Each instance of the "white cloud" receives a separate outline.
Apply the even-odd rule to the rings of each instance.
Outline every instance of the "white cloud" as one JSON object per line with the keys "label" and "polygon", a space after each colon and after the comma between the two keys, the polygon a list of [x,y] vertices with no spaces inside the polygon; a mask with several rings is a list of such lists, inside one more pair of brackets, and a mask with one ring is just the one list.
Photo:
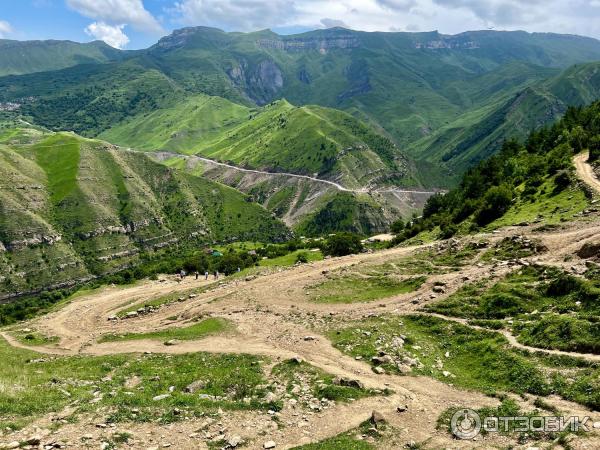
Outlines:
{"label": "white cloud", "polygon": [[129,43],[129,38],[123,31],[125,25],[109,25],[103,22],[94,22],[85,28],[85,32],[97,40],[101,40],[113,47],[121,49]]}
{"label": "white cloud", "polygon": [[322,28],[325,24],[344,23],[350,28],[369,31],[406,30],[439,30],[444,33],[456,33],[464,31],[490,28],[515,29],[589,35],[600,37],[600,0],[356,0],[200,0],[175,0],[173,8],[169,10],[176,25],[208,25],[228,30],[249,31],[267,28],[301,27],[312,28]]}
{"label": "white cloud", "polygon": [[69,7],[86,17],[116,26],[114,24],[127,24],[133,26],[136,30],[159,33],[162,32],[162,27],[151,13],[145,9],[142,0],[66,0]]}
{"label": "white cloud", "polygon": [[12,33],[13,30],[11,26],[8,22],[1,20],[0,21],[0,38],[5,38],[8,34]]}

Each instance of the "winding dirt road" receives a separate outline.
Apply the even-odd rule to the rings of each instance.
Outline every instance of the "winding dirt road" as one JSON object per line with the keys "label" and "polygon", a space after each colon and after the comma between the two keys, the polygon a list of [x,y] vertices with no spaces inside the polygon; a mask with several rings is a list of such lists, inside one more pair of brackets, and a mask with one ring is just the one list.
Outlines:
{"label": "winding dirt road", "polygon": [[[306,288],[326,280],[333,271],[352,273],[365,266],[375,266],[411,256],[431,246],[424,245],[338,258],[274,271],[251,280],[229,279],[219,283],[190,280],[179,282],[167,277],[164,281],[146,281],[129,288],[107,287],[76,299],[61,309],[22,325],[61,339],[58,345],[26,347],[6,332],[0,333],[12,345],[43,353],[61,355],[100,355],[149,352],[178,354],[201,351],[219,353],[243,353],[269,356],[274,362],[296,356],[332,374],[359,380],[366,386],[376,389],[392,389],[394,394],[387,397],[372,397],[348,404],[339,404],[323,413],[303,416],[304,426],[270,429],[269,438],[277,442],[278,448],[289,448],[300,443],[315,442],[353,428],[368,418],[372,410],[380,410],[399,433],[393,448],[400,448],[410,441],[425,442],[428,448],[450,447],[455,448],[498,447],[507,445],[506,437],[488,436],[484,442],[453,440],[446,431],[436,429],[436,420],[443,411],[452,406],[468,405],[473,408],[495,405],[499,402],[478,392],[463,390],[427,377],[399,376],[374,373],[368,363],[356,360],[342,353],[319,331],[333,317],[337,320],[346,321],[387,313],[400,315],[414,313],[428,302],[439,301],[464,285],[466,278],[471,282],[500,279],[518,266],[479,263],[476,258],[457,272],[431,275],[418,291],[368,303],[346,304],[322,304],[309,301]],[[600,221],[595,217],[564,225],[559,231],[540,233],[532,227],[508,228],[493,234],[474,236],[466,240],[494,242],[519,233],[540,240],[549,249],[546,253],[526,259],[531,262],[567,267],[585,264],[572,255],[584,244],[599,239]],[[199,316],[222,317],[233,323],[235,331],[195,341],[186,341],[170,347],[153,340],[98,343],[99,338],[108,333],[133,333],[154,331],[176,326],[185,326]],[[164,306],[154,313],[127,320],[109,321],[108,317],[130,306],[166,295],[185,293],[201,287],[209,288],[196,297]],[[191,444],[180,436],[194,425],[186,423],[160,430],[181,448],[199,448],[197,443]],[[521,345],[508,332],[504,332],[511,345],[523,349],[578,357],[595,362],[600,361],[600,356],[531,348]],[[574,158],[578,174],[587,183],[600,190],[600,183],[593,175],[583,156]],[[246,420],[262,421],[261,412],[233,413],[228,420],[232,427]],[[577,415],[590,414],[577,404],[555,399],[561,410]],[[250,443],[248,448],[262,448],[261,436],[251,429],[243,431]],[[446,285],[446,292],[434,299],[431,295],[435,282]],[[70,425],[58,433],[85,433],[86,426]],[[295,410],[284,409],[282,419],[296,424]],[[397,414],[396,409],[399,404],[408,404],[409,414]],[[600,441],[587,439],[588,444],[600,446]],[[465,323],[461,319],[445,318]],[[516,399],[527,407],[523,399]]]}
{"label": "winding dirt road", "polygon": [[588,152],[584,152],[579,154],[575,156],[574,161],[578,177],[598,194],[600,194],[600,180],[596,176],[590,164],[588,164],[589,154]]}

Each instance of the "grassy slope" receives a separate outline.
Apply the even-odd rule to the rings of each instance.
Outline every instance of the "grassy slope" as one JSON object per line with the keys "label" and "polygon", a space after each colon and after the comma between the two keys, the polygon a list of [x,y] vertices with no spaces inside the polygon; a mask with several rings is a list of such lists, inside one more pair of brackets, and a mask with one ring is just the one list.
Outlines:
{"label": "grassy slope", "polygon": [[407,164],[391,142],[354,118],[340,111],[315,106],[295,107],[285,101],[280,101],[259,110],[251,110],[216,97],[196,96],[169,109],[143,114],[124,124],[103,133],[100,137],[115,143],[148,150],[170,150],[190,154],[194,153],[248,167],[277,171],[282,171],[341,179],[351,185],[364,185],[376,178],[400,178],[407,172]]}
{"label": "grassy slope", "polygon": [[50,134],[35,133],[22,139],[33,143],[18,144],[19,138],[14,136],[0,146],[0,173],[6,184],[1,192],[0,223],[0,241],[8,251],[0,252],[1,289],[3,293],[34,289],[118,270],[138,263],[144,254],[157,256],[173,250],[176,243],[182,249],[194,243],[241,239],[275,240],[287,235],[284,226],[275,220],[261,207],[248,201],[242,194],[225,186],[180,172],[175,172],[139,154],[120,152],[100,141],[87,140],[68,133]]}
{"label": "grassy slope", "polygon": [[[51,73],[0,78],[0,100],[21,99],[35,95],[36,101],[26,101],[22,111],[38,122],[55,130],[72,130],[88,136],[95,136],[137,114],[149,114],[157,109],[172,108],[193,95],[201,93],[223,97],[243,105],[266,104],[275,99],[286,98],[298,105],[315,104],[342,109],[385,130],[402,149],[420,139],[426,139],[414,148],[415,154],[425,155],[420,167],[429,171],[424,182],[443,182],[447,175],[439,163],[441,156],[455,149],[459,143],[465,143],[464,157],[451,167],[458,171],[479,158],[478,153],[493,150],[498,136],[478,135],[470,126],[484,116],[484,125],[494,125],[494,111],[506,104],[515,93],[552,75],[553,69],[600,58],[600,44],[592,39],[542,34],[482,32],[443,37],[437,33],[365,33],[339,29],[323,30],[287,37],[268,32],[249,33],[226,33],[213,29],[199,28],[179,31],[163,39],[151,49],[134,54],[125,61],[99,65],[84,65]],[[547,119],[548,106],[534,97],[529,107],[509,121],[508,129],[524,130]],[[314,159],[288,158],[278,161],[271,154],[266,156],[268,163],[279,162],[282,167],[300,167],[307,172],[320,167]],[[187,132],[171,137],[175,131],[157,136],[157,143],[186,147],[197,135]],[[299,51],[275,49],[272,45],[283,45],[291,40],[308,46]],[[221,123],[220,112],[195,131],[210,135],[212,122]],[[158,121],[180,120],[181,114],[177,111],[149,117]],[[241,158],[230,147],[221,150],[258,165],[266,162],[255,156]],[[331,46],[341,42],[346,48],[330,48],[322,52],[317,50],[322,41]],[[437,49],[426,48],[430,42],[443,42],[453,47]],[[136,123],[143,131],[145,123],[141,115]],[[272,135],[274,149],[283,142]],[[443,141],[435,141],[441,128]],[[581,89],[581,83],[573,83],[574,88]],[[460,121],[454,126],[448,125],[455,120]],[[436,156],[427,158],[431,150]]]}
{"label": "grassy slope", "polygon": [[124,54],[100,41],[84,44],[68,41],[29,41],[25,42],[6,40],[0,40],[0,76],[24,74],[62,69],[80,64],[95,64],[123,58]]}
{"label": "grassy slope", "polygon": [[566,110],[568,106],[581,106],[595,101],[600,95],[600,63],[591,63],[574,66],[559,74],[544,80],[537,78],[536,82],[527,81],[520,90],[511,90],[486,102],[476,104],[468,111],[433,134],[414,143],[408,150],[411,155],[430,164],[443,164],[447,166],[455,179],[468,168],[496,152],[506,138],[524,138],[532,130],[556,121]]}

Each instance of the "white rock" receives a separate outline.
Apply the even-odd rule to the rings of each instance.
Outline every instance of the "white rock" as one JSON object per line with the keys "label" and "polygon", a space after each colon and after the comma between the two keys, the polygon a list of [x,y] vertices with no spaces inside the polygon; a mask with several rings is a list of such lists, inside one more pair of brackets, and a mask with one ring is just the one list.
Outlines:
{"label": "white rock", "polygon": [[276,443],[273,441],[268,441],[264,443],[263,446],[264,449],[272,449],[276,447]]}

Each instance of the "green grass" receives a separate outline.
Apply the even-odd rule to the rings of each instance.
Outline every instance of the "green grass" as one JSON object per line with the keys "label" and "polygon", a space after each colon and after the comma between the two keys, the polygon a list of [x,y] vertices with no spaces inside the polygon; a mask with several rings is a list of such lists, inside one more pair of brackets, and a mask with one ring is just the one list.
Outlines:
{"label": "green grass", "polygon": [[492,248],[485,252],[482,256],[482,261],[488,262],[494,260],[506,260],[526,258],[542,252],[546,250],[538,240],[533,240],[517,237],[512,238],[508,237],[498,243]]}
{"label": "green grass", "polygon": [[[357,428],[330,438],[324,440],[317,443],[303,445],[292,448],[295,450],[373,450],[377,448],[376,443],[381,437],[379,431],[374,433],[372,430],[373,425],[368,420]],[[370,441],[357,439],[357,436],[368,436],[372,439]]]}
{"label": "green grass", "polygon": [[[22,427],[44,414],[62,411],[67,404],[77,403],[75,414],[93,412],[101,409],[114,421],[147,421],[170,422],[186,416],[199,416],[207,412],[223,409],[265,409],[273,406],[263,401],[265,380],[258,357],[243,355],[217,355],[201,353],[182,355],[120,355],[100,357],[77,356],[69,357],[43,356],[35,352],[10,347],[4,340],[0,341],[0,426]],[[186,386],[197,380],[205,380],[205,387],[194,395],[182,392]],[[169,397],[161,401],[152,401],[155,396],[168,393],[170,385],[176,387]],[[101,400],[97,403],[89,403],[94,397],[93,391],[99,391]],[[133,378],[138,378],[138,386],[127,387],[126,383]],[[173,408],[180,408],[183,412],[181,416],[172,416]],[[214,399],[201,399],[199,393],[215,396]],[[243,401],[248,396],[249,402]]]}
{"label": "green grass", "polygon": [[[600,297],[600,283],[596,278],[588,279],[576,278],[563,272],[559,269],[545,266],[530,266],[510,274],[498,282],[490,286],[485,282],[468,284],[444,300],[426,306],[425,310],[451,316],[479,320],[492,321],[494,328],[500,327],[498,321],[503,321],[502,328],[507,328],[517,336],[520,342],[533,347],[546,348],[587,353],[600,353],[599,341],[600,337],[600,310],[598,301]],[[507,321],[510,317],[512,325]]]}
{"label": "green grass", "polygon": [[[420,365],[413,366],[411,374],[429,376],[458,387],[477,390],[493,396],[503,392],[526,393],[543,396],[555,393],[565,398],[593,408],[600,407],[600,366],[576,358],[560,357],[525,352],[512,348],[506,339],[499,333],[474,329],[470,327],[436,318],[423,316],[383,316],[350,323],[346,322],[330,326],[328,335],[335,347],[348,354],[369,361],[381,351],[385,351],[392,359],[392,363],[386,363],[381,366],[390,373],[399,373],[396,361],[402,362],[404,357],[417,358]],[[404,336],[404,347],[393,346],[394,337]]]}
{"label": "green grass", "polygon": [[166,341],[171,340],[196,340],[201,339],[207,336],[224,332],[230,329],[229,323],[223,319],[215,318],[210,318],[201,321],[193,325],[179,328],[175,327],[159,331],[146,333],[131,333],[120,335],[116,335],[112,334],[106,335],[99,339],[99,342],[112,342],[134,340],[142,340],[146,339],[155,340],[162,340]]}
{"label": "green grass", "polygon": [[265,260],[260,260],[259,265],[263,267],[280,267],[293,266],[297,261],[298,255],[303,254],[307,256],[308,263],[319,261],[323,260],[323,255],[321,251],[317,252],[313,252],[305,250],[297,250],[286,255],[274,258],[270,258]]}
{"label": "green grass", "polygon": [[401,280],[386,276],[375,276],[363,277],[354,275],[340,275],[326,281],[316,286],[309,288],[309,292],[313,301],[320,303],[350,303],[367,302],[379,299],[383,299],[397,295],[413,292],[419,289],[426,280],[426,277],[420,277]]}
{"label": "green grass", "polygon": [[38,346],[43,345],[54,344],[59,342],[59,338],[55,336],[47,336],[37,331],[33,330],[25,331],[21,329],[10,332],[10,334],[16,338],[20,343],[30,346]]}
{"label": "green grass", "polygon": [[347,402],[351,400],[355,400],[370,396],[381,394],[388,393],[360,387],[338,385],[334,383],[334,376],[323,371],[303,361],[299,362],[296,360],[287,360],[273,367],[271,374],[283,383],[288,394],[297,399],[301,393],[305,393],[304,389],[299,389],[297,393],[293,388],[297,386],[305,389],[311,394],[313,398]]}

